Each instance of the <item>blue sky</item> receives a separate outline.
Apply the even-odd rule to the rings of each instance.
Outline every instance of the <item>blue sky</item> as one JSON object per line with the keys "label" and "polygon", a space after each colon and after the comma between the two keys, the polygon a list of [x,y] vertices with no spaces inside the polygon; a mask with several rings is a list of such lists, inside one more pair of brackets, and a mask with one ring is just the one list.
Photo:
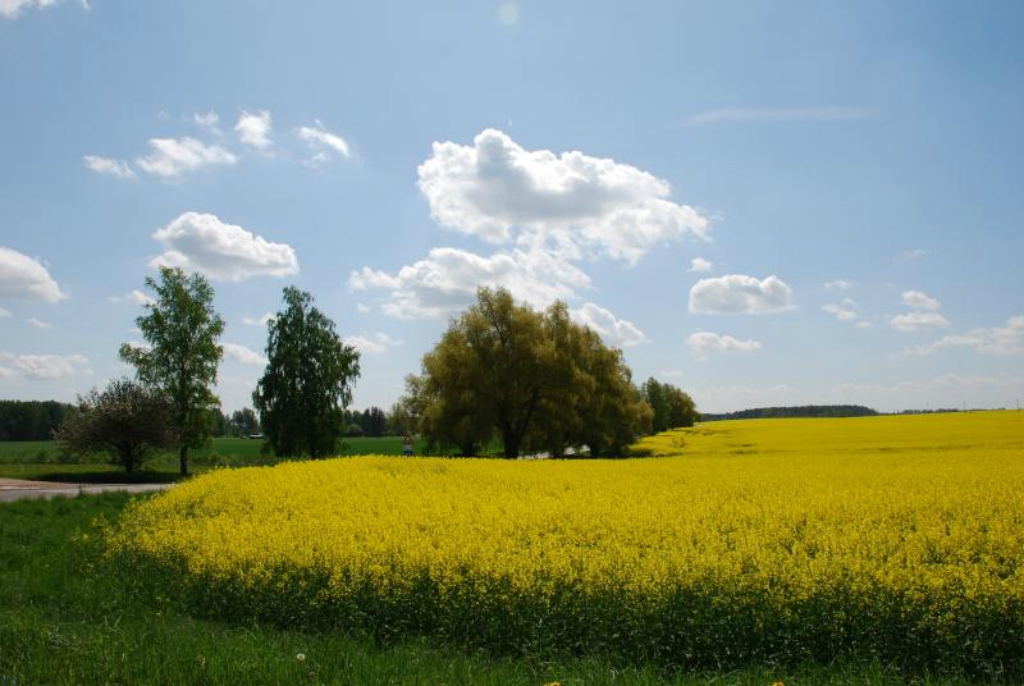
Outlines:
{"label": "blue sky", "polygon": [[864,403],[880,409],[1013,406],[1024,397],[1024,126],[1024,6],[1017,2],[620,3],[616,2],[262,3],[204,1],[0,0],[0,398],[65,400],[127,372],[116,356],[120,342],[140,340],[134,324],[157,264],[205,272],[216,289],[216,307],[227,323],[218,391],[227,411],[248,405],[267,339],[263,316],[279,309],[282,288],[292,283],[312,293],[344,338],[364,351],[354,405],[389,407],[454,314],[471,302],[477,285],[503,285],[537,308],[558,297],[611,344],[622,347],[638,381],[652,375],[688,390],[705,412],[801,403]]}

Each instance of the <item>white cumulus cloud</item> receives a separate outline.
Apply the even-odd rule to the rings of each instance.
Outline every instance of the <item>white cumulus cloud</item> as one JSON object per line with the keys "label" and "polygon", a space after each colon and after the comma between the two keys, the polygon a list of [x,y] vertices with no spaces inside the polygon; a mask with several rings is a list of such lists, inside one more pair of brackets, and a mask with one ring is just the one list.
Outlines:
{"label": "white cumulus cloud", "polygon": [[136,289],[124,295],[118,296],[111,296],[109,301],[117,303],[126,302],[133,303],[140,306],[144,306],[155,302],[155,300],[151,297],[139,290]]}
{"label": "white cumulus cloud", "polygon": [[343,338],[345,344],[355,347],[360,352],[364,354],[382,354],[402,343],[381,332],[368,335],[356,335]]}
{"label": "white cumulus cloud", "polygon": [[167,266],[202,272],[215,280],[238,281],[257,276],[288,276],[298,273],[298,262],[293,249],[287,244],[270,242],[236,225],[224,223],[216,215],[186,212],[155,232],[152,237],[164,245],[167,251],[150,261],[151,266]]}
{"label": "white cumulus cloud", "polygon": [[0,297],[39,299],[51,302],[58,302],[66,297],[48,271],[39,261],[12,249],[0,246]]}
{"label": "white cumulus cloud", "polygon": [[401,318],[443,317],[466,307],[474,301],[477,287],[506,287],[516,299],[539,308],[545,307],[557,299],[565,301],[573,297],[578,290],[589,287],[590,278],[575,266],[550,253],[538,250],[502,252],[486,257],[455,248],[433,248],[425,259],[400,269],[395,275],[365,267],[350,274],[349,287],[354,291],[377,289],[388,291],[388,298],[381,308],[386,315]]}
{"label": "white cumulus cloud", "polygon": [[130,178],[134,178],[136,175],[125,161],[95,156],[84,156],[83,160],[88,168],[94,172],[108,175],[123,179]]}
{"label": "white cumulus cloud", "polygon": [[8,310],[4,308],[0,308],[0,318],[12,317],[12,313]]}
{"label": "white cumulus cloud", "polygon": [[269,136],[272,126],[272,117],[268,110],[261,110],[255,113],[243,111],[236,124],[235,129],[242,143],[261,152],[265,152],[273,145]]}
{"label": "white cumulus cloud", "polygon": [[229,342],[223,342],[220,344],[223,349],[225,356],[235,360],[244,364],[257,365],[262,366],[267,364],[267,358],[262,354],[252,350],[245,346],[237,343]]}
{"label": "white cumulus cloud", "polygon": [[250,326],[266,326],[271,320],[275,318],[275,313],[268,312],[258,317],[243,316],[242,319],[243,323]]}
{"label": "white cumulus cloud", "polygon": [[746,275],[726,275],[721,277],[700,280],[691,288],[689,296],[689,311],[693,313],[710,314],[759,314],[781,312],[792,308],[792,289],[774,274],[762,280]]}
{"label": "white cumulus cloud", "polygon": [[724,335],[712,332],[703,331],[694,333],[687,337],[686,342],[693,352],[700,356],[706,356],[717,353],[749,353],[762,349],[762,344],[757,340],[740,340],[728,335]]}
{"label": "white cumulus cloud", "polygon": [[856,310],[858,306],[856,302],[846,297],[841,304],[837,303],[829,303],[821,307],[823,310],[835,316],[838,321],[851,321],[857,318],[857,314]]}
{"label": "white cumulus cloud", "polygon": [[327,162],[332,152],[346,158],[351,155],[348,143],[340,136],[327,130],[318,119],[315,127],[301,126],[295,131],[300,139],[306,142],[313,154],[306,160],[306,164],[314,166]]}
{"label": "white cumulus cloud", "polygon": [[943,349],[956,348],[970,348],[981,354],[1000,355],[1009,355],[1024,354],[1024,315],[1017,315],[1009,318],[1005,327],[977,328],[962,334],[948,335],[927,345],[903,349],[905,354],[914,355],[928,355]]}
{"label": "white cumulus cloud", "polygon": [[909,290],[902,293],[901,297],[904,304],[913,309],[937,311],[941,308],[941,303],[936,299],[920,291],[913,290]]}
{"label": "white cumulus cloud", "polygon": [[217,145],[208,145],[190,136],[178,139],[166,138],[149,139],[149,145],[153,152],[149,156],[137,158],[134,163],[145,172],[168,179],[177,178],[188,172],[214,165],[234,165],[238,158],[232,153]]}
{"label": "white cumulus cloud", "polygon": [[895,329],[902,332],[913,332],[948,327],[950,324],[948,320],[938,312],[930,311],[916,311],[906,314],[894,316],[890,319],[890,325]]}
{"label": "white cumulus cloud", "polygon": [[35,317],[33,317],[26,320],[29,324],[36,328],[45,330],[53,328],[53,324],[46,322]]}
{"label": "white cumulus cloud", "polygon": [[701,257],[691,259],[691,263],[690,272],[710,272],[713,268],[713,263]]}
{"label": "white cumulus cloud", "polygon": [[76,354],[64,356],[58,355],[13,354],[8,352],[0,351],[0,363],[11,366],[17,372],[28,379],[37,380],[54,380],[90,372],[87,368],[89,361],[86,357]]}
{"label": "white cumulus cloud", "polygon": [[527,151],[499,130],[487,129],[475,137],[472,147],[450,142],[434,142],[432,154],[418,169],[418,186],[429,203],[432,217],[443,226],[494,243],[506,243],[515,238],[523,245],[547,244],[574,258],[583,250],[635,263],[657,244],[691,235],[707,239],[710,228],[709,220],[693,207],[677,204],[667,199],[671,192],[670,183],[632,166],[575,152]]}
{"label": "white cumulus cloud", "polygon": [[44,8],[56,4],[57,0],[0,0],[0,16],[9,19],[16,19],[25,9],[36,8]]}
{"label": "white cumulus cloud", "polygon": [[214,133],[220,133],[219,125],[220,119],[218,114],[212,110],[204,114],[198,113],[194,114],[193,119],[196,124]]}
{"label": "white cumulus cloud", "polygon": [[616,318],[613,313],[592,303],[587,303],[579,309],[571,311],[572,318],[579,323],[588,327],[601,336],[605,343],[614,347],[628,347],[647,342],[647,338],[643,332],[631,322]]}
{"label": "white cumulus cloud", "polygon": [[848,290],[854,286],[852,281],[845,279],[839,279],[826,282],[822,285],[828,290]]}

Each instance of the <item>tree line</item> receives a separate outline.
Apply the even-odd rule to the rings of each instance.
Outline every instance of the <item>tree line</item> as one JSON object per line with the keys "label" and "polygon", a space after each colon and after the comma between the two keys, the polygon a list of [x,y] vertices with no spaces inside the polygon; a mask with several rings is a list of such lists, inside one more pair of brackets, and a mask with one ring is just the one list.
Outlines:
{"label": "tree line", "polygon": [[359,352],[339,338],[333,321],[315,306],[313,296],[292,286],[284,288],[282,309],[268,322],[267,365],[253,392],[253,406],[225,417],[212,390],[223,351],[218,341],[226,324],[213,308],[213,289],[203,276],[165,267],[144,283],[155,295],[136,322],[146,344],[122,344],[119,357],[135,369],[135,378],[112,381],[106,389],[81,395],[76,411],[67,414],[55,435],[70,453],[106,452],[130,472],[156,450],[176,449],[181,473],[188,474],[190,450],[203,446],[213,434],[253,435],[261,431],[275,455],[322,457],[335,454],[343,434],[379,436],[389,431],[422,435],[431,450],[472,456],[498,439],[507,458],[541,451],[556,457],[586,452],[591,456],[621,456],[639,435],[693,424],[698,416],[692,399],[678,388],[650,379],[637,387],[619,349],[606,346],[594,331],[573,321],[565,304],[558,301],[542,312],[516,303],[507,290],[479,288],[476,303],[452,321],[435,348],[423,357],[420,374],[407,376],[406,392],[387,413],[376,407],[360,412],[348,410],[355,381],[360,377]]}
{"label": "tree line", "polygon": [[75,405],[53,401],[32,401],[0,400],[0,441],[39,441],[52,439],[53,433],[69,414],[75,409]]}

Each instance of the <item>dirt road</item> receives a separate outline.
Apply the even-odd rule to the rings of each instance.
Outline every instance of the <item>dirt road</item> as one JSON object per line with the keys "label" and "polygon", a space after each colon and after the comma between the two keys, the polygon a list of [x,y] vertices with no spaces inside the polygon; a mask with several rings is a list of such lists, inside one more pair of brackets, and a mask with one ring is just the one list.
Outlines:
{"label": "dirt road", "polygon": [[164,490],[174,484],[90,484],[45,482],[0,478],[0,502],[37,498],[72,497],[82,494],[102,493],[112,491],[120,491],[134,493],[141,493]]}

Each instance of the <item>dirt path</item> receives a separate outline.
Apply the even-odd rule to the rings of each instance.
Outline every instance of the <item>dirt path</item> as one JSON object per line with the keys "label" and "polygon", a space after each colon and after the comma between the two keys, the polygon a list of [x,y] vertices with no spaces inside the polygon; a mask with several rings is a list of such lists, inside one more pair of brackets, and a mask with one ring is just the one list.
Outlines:
{"label": "dirt path", "polygon": [[120,491],[134,493],[143,493],[164,490],[174,484],[88,484],[30,481],[4,478],[0,478],[0,502],[37,498],[74,497],[80,494],[87,494]]}

